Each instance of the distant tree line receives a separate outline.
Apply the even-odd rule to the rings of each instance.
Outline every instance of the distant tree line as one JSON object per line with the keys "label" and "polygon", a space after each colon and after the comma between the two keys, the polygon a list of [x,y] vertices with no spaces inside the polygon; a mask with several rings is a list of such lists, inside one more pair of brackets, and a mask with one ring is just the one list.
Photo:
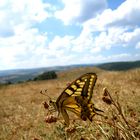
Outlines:
{"label": "distant tree line", "polygon": [[47,71],[49,72],[44,72],[44,73],[39,75],[33,79],[33,81],[44,80],[52,79],[56,79],[57,77],[57,73],[56,75],[55,71]]}
{"label": "distant tree line", "polygon": [[[25,81],[18,81],[15,83],[21,83],[29,81],[36,81],[43,80],[56,79],[57,77],[57,75],[55,71],[47,71],[49,72],[45,72],[39,75],[32,79],[29,79]],[[10,81],[3,82],[5,83],[0,83],[0,85],[9,85],[14,83],[16,82],[13,82],[9,80]]]}
{"label": "distant tree line", "polygon": [[121,71],[127,70],[131,69],[138,68],[140,67],[140,61],[137,61],[133,62],[117,62],[107,63],[98,65],[96,66],[102,69],[108,70]]}

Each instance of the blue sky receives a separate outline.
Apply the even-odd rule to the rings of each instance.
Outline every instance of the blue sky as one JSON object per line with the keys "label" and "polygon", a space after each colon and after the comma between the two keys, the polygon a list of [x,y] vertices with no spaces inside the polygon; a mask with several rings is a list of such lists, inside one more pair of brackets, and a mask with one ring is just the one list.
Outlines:
{"label": "blue sky", "polygon": [[0,66],[0,70],[8,69],[27,68],[45,67],[62,65],[99,63],[121,61],[129,61],[140,60],[140,0],[19,0],[0,0]]}

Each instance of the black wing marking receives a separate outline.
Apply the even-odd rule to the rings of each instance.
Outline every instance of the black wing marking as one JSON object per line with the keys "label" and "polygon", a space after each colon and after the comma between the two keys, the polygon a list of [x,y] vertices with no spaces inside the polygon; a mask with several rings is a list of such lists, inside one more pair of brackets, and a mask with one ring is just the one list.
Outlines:
{"label": "black wing marking", "polygon": [[82,96],[88,98],[90,100],[92,97],[93,89],[95,85],[97,79],[97,75],[94,73],[89,73],[85,74],[78,78],[67,87],[62,93],[63,95],[64,93],[69,95],[70,96]]}

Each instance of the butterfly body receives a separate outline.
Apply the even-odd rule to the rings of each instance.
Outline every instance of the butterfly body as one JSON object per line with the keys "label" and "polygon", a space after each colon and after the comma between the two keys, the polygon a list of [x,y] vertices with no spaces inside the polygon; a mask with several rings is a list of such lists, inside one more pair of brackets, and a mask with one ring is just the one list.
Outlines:
{"label": "butterfly body", "polygon": [[102,111],[100,110],[95,108],[94,105],[91,100],[93,92],[93,89],[95,85],[97,79],[97,75],[94,73],[88,73],[83,75],[70,84],[61,94],[56,101],[57,102],[53,102],[53,103],[59,114],[61,113],[64,119],[67,126],[69,125],[69,117],[66,110],[73,112],[83,120],[87,120],[88,118],[91,122],[93,117],[96,113],[96,111]]}

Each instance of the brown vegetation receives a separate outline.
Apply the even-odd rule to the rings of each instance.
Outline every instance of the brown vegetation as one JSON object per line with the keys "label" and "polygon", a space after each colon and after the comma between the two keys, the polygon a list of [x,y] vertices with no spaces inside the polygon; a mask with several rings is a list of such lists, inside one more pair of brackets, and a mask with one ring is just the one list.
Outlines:
{"label": "brown vegetation", "polygon": [[[113,72],[105,71],[95,68],[87,67],[89,68],[79,68],[71,70],[58,73],[58,79],[45,81],[29,82],[17,84],[7,85],[0,86],[0,140],[43,140],[72,139],[86,140],[90,139],[97,140],[101,139],[110,140],[115,140],[136,139],[136,140],[140,139],[140,87],[140,69],[118,72]],[[97,73],[98,77],[97,82],[95,86],[93,98],[96,107],[104,110],[104,114],[106,117],[95,116],[92,123],[88,121],[83,121],[78,118],[74,115],[71,116],[71,125],[69,128],[65,128],[61,117],[53,123],[46,123],[44,119],[45,119],[46,115],[46,110],[43,106],[43,102],[48,99],[39,92],[42,90],[47,90],[48,95],[52,98],[56,98],[60,95],[64,88],[66,88],[67,84],[71,82],[81,75],[88,72],[93,72]],[[103,89],[105,86],[109,91],[103,95]]]}

